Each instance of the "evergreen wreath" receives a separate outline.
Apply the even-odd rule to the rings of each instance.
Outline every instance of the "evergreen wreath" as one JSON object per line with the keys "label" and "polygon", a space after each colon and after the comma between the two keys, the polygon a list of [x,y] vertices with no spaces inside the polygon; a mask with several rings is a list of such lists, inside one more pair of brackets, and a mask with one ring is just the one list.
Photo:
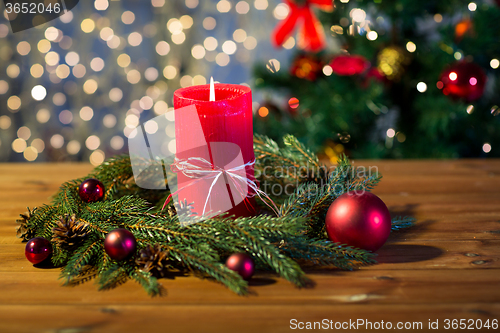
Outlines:
{"label": "evergreen wreath", "polygon": [[[291,135],[284,137],[284,148],[265,136],[254,135],[254,149],[256,157],[255,172],[257,181],[292,186],[294,190],[292,195],[269,196],[279,205],[279,216],[274,217],[267,214],[236,218],[224,215],[185,226],[181,225],[172,203],[165,210],[161,209],[170,191],[144,190],[135,184],[129,156],[121,155],[107,160],[86,177],[69,181],[63,184],[50,205],[43,205],[20,216],[18,234],[25,242],[34,236],[52,240],[52,263],[57,267],[62,267],[61,277],[64,285],[75,286],[95,278],[99,290],[114,288],[130,279],[135,280],[152,296],[161,295],[164,291],[157,279],[191,272],[199,276],[214,279],[240,295],[248,294],[248,283],[239,275],[225,266],[223,260],[233,253],[244,252],[252,257],[258,269],[273,271],[298,287],[304,287],[311,283],[300,266],[317,265],[349,270],[360,266],[376,263],[374,253],[329,241],[324,228],[326,212],[333,201],[343,193],[355,190],[371,190],[380,180],[382,176],[359,173],[346,157],[342,156],[333,170],[328,171],[313,153]],[[123,261],[112,260],[104,251],[104,240],[107,234],[118,228],[125,228],[135,235],[138,249],[133,257]],[[86,178],[96,178],[105,185],[106,191],[104,201],[85,204],[78,196],[78,187]],[[392,231],[412,226],[414,219],[397,217],[392,220]],[[282,174],[268,170],[292,168],[300,172]],[[187,203],[180,203],[184,208],[176,212],[189,211]],[[264,212],[266,206],[258,202]],[[310,166],[317,172],[310,173]]]}

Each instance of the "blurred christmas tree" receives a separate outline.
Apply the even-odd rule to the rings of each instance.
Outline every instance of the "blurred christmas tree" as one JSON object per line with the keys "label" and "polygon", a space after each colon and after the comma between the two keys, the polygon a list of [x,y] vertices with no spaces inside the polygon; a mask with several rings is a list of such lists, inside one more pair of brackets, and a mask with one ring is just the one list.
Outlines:
{"label": "blurred christmas tree", "polygon": [[[315,35],[314,17],[307,17],[308,13],[315,13],[314,5],[325,3],[321,0],[286,0],[281,9],[285,18],[272,35],[279,44],[287,39],[293,25],[304,23],[299,35],[307,51],[300,52],[292,60],[288,70],[275,60],[255,67],[256,86],[262,88],[270,98],[261,104],[255,126],[257,132],[276,138],[288,132],[296,135],[306,144],[334,160],[340,152],[346,151],[355,157],[372,158],[385,157],[426,158],[500,156],[500,109],[499,79],[500,35],[497,25],[500,20],[500,8],[498,2],[488,1],[469,2],[459,1],[408,0],[386,1],[381,0],[335,1],[336,8],[331,12],[319,12],[319,18],[327,34],[327,48],[321,46],[321,30]],[[281,94],[289,104],[279,105],[275,97]]]}

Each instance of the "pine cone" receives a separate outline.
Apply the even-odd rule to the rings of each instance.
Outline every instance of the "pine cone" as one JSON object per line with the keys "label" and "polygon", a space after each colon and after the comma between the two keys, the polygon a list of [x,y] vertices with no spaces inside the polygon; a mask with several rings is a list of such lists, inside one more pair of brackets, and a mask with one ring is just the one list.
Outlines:
{"label": "pine cone", "polygon": [[32,210],[31,211],[28,207],[28,212],[24,213],[25,214],[20,214],[21,219],[17,219],[16,221],[19,225],[17,228],[17,237],[22,239],[23,241],[27,241],[34,237],[34,230],[30,229],[28,226],[29,219],[32,217],[35,212],[37,208],[36,207]]}
{"label": "pine cone", "polygon": [[80,244],[90,232],[87,223],[78,222],[75,215],[71,215],[65,214],[57,223],[57,227],[52,228],[53,234],[52,241],[56,243],[60,246],[64,248],[68,248],[73,247]]}
{"label": "pine cone", "polygon": [[175,210],[174,206],[171,206],[171,205],[167,207],[167,211],[170,217],[173,217],[177,215],[176,208]]}
{"label": "pine cone", "polygon": [[193,215],[197,215],[197,213],[195,212],[193,212],[194,206],[193,208],[193,203],[189,204],[188,204],[186,199],[183,200],[185,201],[180,201],[180,203],[174,203],[177,213],[177,215],[186,215],[190,216]]}
{"label": "pine cone", "polygon": [[136,263],[142,271],[150,272],[153,276],[158,277],[164,277],[166,273],[169,266],[168,253],[167,251],[163,251],[161,245],[157,244],[153,245],[147,245],[146,248],[141,249],[137,258],[136,259]]}

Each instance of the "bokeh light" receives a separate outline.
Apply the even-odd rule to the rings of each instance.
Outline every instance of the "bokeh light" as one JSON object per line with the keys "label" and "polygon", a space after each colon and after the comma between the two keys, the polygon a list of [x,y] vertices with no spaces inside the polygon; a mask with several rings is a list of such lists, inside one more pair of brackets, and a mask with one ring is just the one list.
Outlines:
{"label": "bokeh light", "polygon": [[0,129],[5,130],[9,128],[10,128],[11,124],[11,118],[9,116],[5,115],[1,116],[0,117]]}
{"label": "bokeh light", "polygon": [[49,110],[42,108],[37,112],[36,117],[37,121],[42,124],[46,123],[50,120],[51,114]]}
{"label": "bokeh light", "polygon": [[135,15],[133,12],[129,11],[124,11],[121,17],[121,19],[123,23],[128,25],[132,24],[135,20]]}
{"label": "bokeh light", "polygon": [[122,53],[124,54],[120,54],[117,58],[117,63],[120,67],[125,68],[129,66],[131,62],[130,56],[128,54]]}
{"label": "bokeh light", "polygon": [[205,57],[206,53],[205,49],[202,45],[198,44],[197,44],[192,47],[191,52],[192,56],[196,59],[201,59]]}
{"label": "bokeh light", "polygon": [[247,1],[241,0],[243,1],[240,1],[236,4],[235,9],[237,13],[243,15],[248,13],[250,9],[250,6]]}
{"label": "bokeh light", "polygon": [[58,149],[62,148],[64,144],[64,138],[62,135],[58,134],[54,134],[50,139],[50,144],[53,148]]}
{"label": "bokeh light", "polygon": [[427,84],[423,82],[419,82],[416,87],[417,89],[420,93],[424,93],[427,89]]}
{"label": "bokeh light", "polygon": [[92,32],[95,28],[95,23],[92,19],[88,18],[86,19],[84,19],[81,24],[81,30],[86,33],[88,33]]}
{"label": "bokeh light", "polygon": [[110,141],[110,145],[112,149],[117,150],[119,150],[123,148],[124,144],[124,139],[120,136],[114,136]]}
{"label": "bokeh light", "polygon": [[406,48],[407,50],[412,53],[416,51],[416,44],[410,41],[408,43],[407,41]]}
{"label": "bokeh light", "polygon": [[14,95],[10,97],[9,98],[7,101],[7,105],[10,110],[14,112],[19,110],[21,106],[21,100],[18,96]]}
{"label": "bokeh light", "polygon": [[85,146],[90,150],[95,150],[100,147],[101,142],[98,136],[94,135],[92,135],[88,137],[85,142]]}
{"label": "bokeh light", "polygon": [[24,139],[24,140],[28,140],[31,136],[31,131],[27,126],[23,126],[18,129],[17,134],[18,137]]}
{"label": "bokeh light", "polygon": [[222,48],[223,52],[229,55],[231,55],[235,53],[237,49],[237,48],[236,44],[232,41],[228,40],[223,43]]}
{"label": "bokeh light", "polygon": [[81,149],[81,145],[79,141],[75,140],[70,140],[72,141],[69,141],[66,147],[67,152],[71,155],[75,155],[79,153]]}
{"label": "bokeh light", "polygon": [[90,155],[89,159],[90,163],[94,166],[97,166],[103,163],[105,159],[105,153],[101,150],[96,150]]}
{"label": "bokeh light", "polygon": [[258,113],[260,117],[267,117],[269,113],[269,112],[268,108],[263,106],[258,109]]}
{"label": "bokeh light", "polygon": [[[9,88],[9,83],[4,80],[0,80],[0,95],[6,94],[8,92]],[[43,71],[43,66],[42,69]]]}
{"label": "bokeh light", "polygon": [[21,153],[27,148],[27,144],[25,140],[21,138],[18,138],[13,141],[11,146],[13,151],[14,151],[17,153]]}
{"label": "bokeh light", "polygon": [[216,26],[216,22],[215,18],[208,16],[210,17],[207,17],[203,20],[202,25],[206,30],[213,30]]}
{"label": "bokeh light", "polygon": [[94,112],[92,108],[88,106],[85,106],[80,109],[79,114],[80,118],[84,121],[89,121],[93,118],[94,114]]}
{"label": "bokeh light", "polygon": [[266,65],[267,70],[272,73],[276,73],[280,70],[281,66],[280,62],[276,59],[270,59]]}
{"label": "bokeh light", "polygon": [[[162,41],[158,42],[155,49],[158,54],[162,56],[163,56],[167,55],[170,51],[170,45],[165,41]],[[124,67],[123,65],[122,67]]]}
{"label": "bokeh light", "polygon": [[16,78],[18,77],[20,73],[20,69],[18,65],[14,64],[10,64],[6,69],[6,71],[7,75],[11,78]]}
{"label": "bokeh light", "polygon": [[98,84],[96,80],[94,79],[87,79],[83,85],[83,91],[87,94],[94,94],[98,88]]}
{"label": "bokeh light", "polygon": [[268,0],[255,0],[254,3],[254,7],[258,10],[265,10],[267,9],[269,4],[268,5]]}
{"label": "bokeh light", "polygon": [[221,13],[225,13],[229,12],[231,8],[231,4],[229,1],[225,0],[220,0],[217,4],[216,6],[217,10]]}
{"label": "bokeh light", "polygon": [[177,75],[177,71],[176,67],[172,65],[169,65],[165,67],[163,71],[163,74],[165,78],[170,80],[174,79]]}
{"label": "bokeh light", "polygon": [[103,125],[107,128],[112,128],[116,126],[117,122],[116,116],[115,116],[112,114],[107,114],[107,115],[103,117]]}
{"label": "bokeh light", "polygon": [[300,103],[299,104],[299,99],[295,97],[293,97],[289,99],[288,103],[290,107],[291,108],[293,109],[297,109],[299,107]]}
{"label": "bokeh light", "polygon": [[372,30],[373,31],[368,32],[366,35],[367,39],[371,41],[373,41],[377,39],[378,38],[378,34],[377,32]]}
{"label": "bokeh light", "polygon": [[23,56],[27,55],[31,51],[31,47],[29,43],[25,41],[22,41],[18,43],[16,48],[18,53]]}

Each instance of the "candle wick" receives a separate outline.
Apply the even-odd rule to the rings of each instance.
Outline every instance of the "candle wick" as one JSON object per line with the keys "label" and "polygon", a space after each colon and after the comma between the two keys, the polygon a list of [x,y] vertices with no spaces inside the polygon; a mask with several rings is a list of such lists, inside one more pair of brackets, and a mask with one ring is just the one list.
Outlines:
{"label": "candle wick", "polygon": [[213,77],[211,77],[210,82],[210,96],[209,101],[215,101],[215,93],[214,82]]}

